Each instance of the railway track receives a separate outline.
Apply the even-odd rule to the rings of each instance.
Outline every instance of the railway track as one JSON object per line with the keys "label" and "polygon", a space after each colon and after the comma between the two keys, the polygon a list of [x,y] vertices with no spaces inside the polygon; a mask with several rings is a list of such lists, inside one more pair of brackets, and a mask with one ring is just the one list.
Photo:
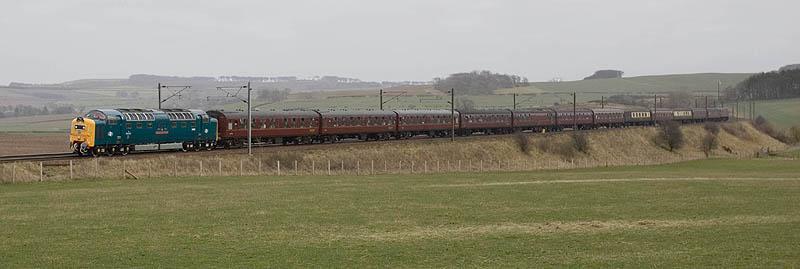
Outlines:
{"label": "railway track", "polygon": [[66,159],[78,157],[75,153],[67,152],[62,152],[60,153],[47,153],[37,154],[15,155],[10,155],[0,156],[0,162],[5,162],[26,161],[47,160],[51,160]]}
{"label": "railway track", "polygon": [[[254,153],[259,153],[290,148],[295,149],[326,148],[342,146],[348,146],[354,144],[389,143],[405,143],[415,141],[422,141],[449,140],[449,137],[442,138],[438,137],[434,138],[422,136],[399,140],[362,141],[358,140],[346,140],[331,144],[291,144],[287,145],[275,144],[253,144]],[[248,151],[246,147],[242,148],[227,148],[229,149],[218,148],[212,151],[193,151],[183,152],[179,150],[157,150],[135,151],[126,156],[117,155],[112,157],[102,156],[102,158],[139,158],[146,157],[153,154],[172,153],[198,155],[221,155],[237,154]],[[51,153],[20,155],[12,155],[0,156],[0,163],[23,161],[37,161],[60,160],[75,158],[88,158],[79,156],[75,153],[63,152],[61,153]],[[514,135],[512,134],[506,134],[484,135],[479,135],[469,136],[457,136],[455,140],[464,140],[505,137]],[[588,132],[605,132],[623,129],[644,128],[653,128],[653,126],[630,126],[623,128],[605,128],[586,130]],[[537,133],[525,132],[528,135],[548,137],[554,135],[573,132],[571,131],[558,131],[560,132]]]}

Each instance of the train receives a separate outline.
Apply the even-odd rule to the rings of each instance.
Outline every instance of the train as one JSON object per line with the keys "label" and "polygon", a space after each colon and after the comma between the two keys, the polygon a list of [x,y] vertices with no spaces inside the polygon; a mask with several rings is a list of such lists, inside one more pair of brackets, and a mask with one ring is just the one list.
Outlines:
{"label": "train", "polygon": [[[430,137],[468,136],[479,134],[505,134],[517,132],[550,132],[572,129],[584,130],[589,129],[653,125],[666,121],[674,121],[682,123],[695,123],[711,121],[727,121],[731,115],[729,109],[718,107],[711,108],[639,109],[595,108],[549,108],[486,110],[452,110],[334,111],[304,110],[276,111],[252,111],[252,143],[275,144],[295,144],[334,143],[347,139],[364,141],[373,140],[405,139],[422,135]],[[218,148],[233,148],[246,146],[248,136],[246,111],[238,111],[183,109],[95,109],[71,121],[70,134],[70,145],[73,152],[83,156],[114,155],[125,155],[136,150],[136,146],[156,144],[180,144],[183,151],[212,150]]]}

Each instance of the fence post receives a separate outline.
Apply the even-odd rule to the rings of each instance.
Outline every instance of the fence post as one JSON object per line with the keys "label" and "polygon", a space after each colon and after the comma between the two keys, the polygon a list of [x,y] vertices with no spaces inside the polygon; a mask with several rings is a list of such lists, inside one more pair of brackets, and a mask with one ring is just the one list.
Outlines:
{"label": "fence post", "polygon": [[240,159],[239,176],[243,176],[243,159]]}
{"label": "fence post", "polygon": [[203,162],[201,159],[199,162],[199,173],[201,177],[204,176],[203,171]]}
{"label": "fence post", "polygon": [[332,161],[328,160],[327,173],[328,176],[332,175],[331,174],[331,162]]}
{"label": "fence post", "polygon": [[127,179],[127,177],[126,172],[127,168],[125,160],[122,160],[122,167],[123,167],[122,172],[123,178],[121,179]]}
{"label": "fence post", "polygon": [[99,162],[97,157],[94,158],[95,173],[95,177],[99,177],[99,165],[98,161]]}
{"label": "fence post", "polygon": [[436,163],[436,167],[437,165],[436,171],[437,173],[441,171],[440,168],[440,160],[437,160]]}
{"label": "fence post", "polygon": [[462,160],[458,160],[458,164],[457,166],[459,173],[461,170],[462,165]]}
{"label": "fence post", "polygon": [[258,169],[257,174],[260,175],[263,173],[262,164],[262,159],[260,158],[258,158]]}
{"label": "fence post", "polygon": [[15,171],[16,166],[16,162],[13,162],[12,165],[12,183],[16,182],[15,181],[16,175]]}
{"label": "fence post", "polygon": [[374,160],[371,160],[370,175],[374,175]]}
{"label": "fence post", "polygon": [[294,162],[294,171],[295,175],[298,175],[298,163],[296,159]]}
{"label": "fence post", "polygon": [[221,177],[222,175],[222,163],[221,159],[218,159],[218,172]]}
{"label": "fence post", "polygon": [[344,160],[342,158],[341,163],[340,170],[343,175],[345,170],[344,164]]}
{"label": "fence post", "polygon": [[40,182],[43,181],[43,164],[42,162],[38,163],[41,165],[39,165],[40,171]]}
{"label": "fence post", "polygon": [[357,160],[356,175],[360,175],[360,160]]}
{"label": "fence post", "polygon": [[277,162],[277,175],[279,176],[281,175],[281,171],[280,160],[275,161]]}
{"label": "fence post", "polygon": [[414,173],[414,169],[415,163],[414,161],[411,161],[411,171],[412,175]]}
{"label": "fence post", "polygon": [[428,172],[427,165],[427,160],[425,160],[423,165],[424,169],[424,173],[427,173]]}
{"label": "fence post", "polygon": [[388,173],[388,169],[387,162],[388,161],[384,160],[384,173]]}
{"label": "fence post", "polygon": [[454,171],[453,170],[453,165],[452,167],[451,163],[449,158],[446,162],[446,169],[450,172]]}
{"label": "fence post", "polygon": [[313,175],[315,175],[315,162],[316,161],[312,160],[312,164],[311,169],[312,170],[311,173]]}
{"label": "fence post", "polygon": [[70,180],[73,180],[73,160],[70,160],[69,162]]}
{"label": "fence post", "polygon": [[147,165],[148,169],[148,178],[152,178],[152,165]]}
{"label": "fence post", "polygon": [[400,159],[398,169],[398,173],[402,171],[403,161],[401,160]]}
{"label": "fence post", "polygon": [[483,159],[481,159],[480,162],[479,172],[483,172]]}

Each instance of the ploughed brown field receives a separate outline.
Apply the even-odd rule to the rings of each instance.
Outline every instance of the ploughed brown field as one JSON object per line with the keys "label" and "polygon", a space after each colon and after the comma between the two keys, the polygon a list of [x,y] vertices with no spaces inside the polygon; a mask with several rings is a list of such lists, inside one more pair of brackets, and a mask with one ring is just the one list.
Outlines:
{"label": "ploughed brown field", "polygon": [[33,154],[40,153],[50,153],[65,152],[69,151],[68,140],[68,133],[0,133],[0,156],[5,155]]}

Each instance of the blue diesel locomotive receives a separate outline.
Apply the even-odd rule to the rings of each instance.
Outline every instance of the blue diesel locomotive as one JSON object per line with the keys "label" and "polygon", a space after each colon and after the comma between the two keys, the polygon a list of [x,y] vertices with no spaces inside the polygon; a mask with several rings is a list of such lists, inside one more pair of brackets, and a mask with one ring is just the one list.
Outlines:
{"label": "blue diesel locomotive", "polygon": [[103,154],[110,156],[117,154],[125,155],[134,150],[137,145],[179,143],[183,151],[194,150],[210,150],[216,147],[217,135],[217,120],[210,117],[202,110],[173,109],[154,110],[144,109],[99,109],[90,111],[82,117],[78,117],[72,120],[70,131],[71,149],[81,155],[91,155],[95,156]]}

